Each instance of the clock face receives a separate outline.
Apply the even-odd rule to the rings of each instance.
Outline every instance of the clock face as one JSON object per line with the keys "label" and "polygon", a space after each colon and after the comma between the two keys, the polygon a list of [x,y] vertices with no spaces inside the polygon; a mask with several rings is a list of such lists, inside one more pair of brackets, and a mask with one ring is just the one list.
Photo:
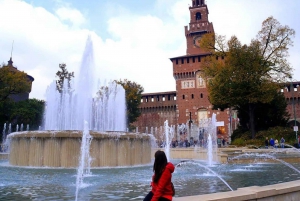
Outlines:
{"label": "clock face", "polygon": [[200,42],[199,44],[201,37],[202,36],[195,36],[194,39],[194,44],[196,47],[200,47]]}

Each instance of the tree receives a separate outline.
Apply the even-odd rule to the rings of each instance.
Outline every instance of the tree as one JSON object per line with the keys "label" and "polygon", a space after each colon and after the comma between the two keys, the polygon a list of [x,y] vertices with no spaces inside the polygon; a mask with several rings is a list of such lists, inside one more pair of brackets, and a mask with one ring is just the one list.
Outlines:
{"label": "tree", "polygon": [[66,67],[66,64],[62,63],[63,64],[59,64],[59,68],[62,70],[60,72],[59,70],[56,74],[56,75],[58,78],[58,80],[56,80],[56,84],[57,90],[61,93],[63,89],[63,86],[66,79],[67,82],[67,86],[70,91],[71,85],[70,80],[71,82],[72,77],[74,77],[74,72],[71,72],[69,73]]}
{"label": "tree", "polygon": [[27,74],[23,72],[17,70],[9,66],[4,66],[0,67],[0,102],[6,101],[9,99],[10,95],[18,94],[26,92],[29,92],[31,89],[31,82],[27,76]]}
{"label": "tree", "polygon": [[125,90],[126,98],[127,115],[129,127],[133,122],[135,122],[140,115],[141,114],[139,108],[138,108],[141,102],[142,92],[143,94],[144,89],[141,85],[135,82],[130,81],[126,79],[122,80],[117,81],[117,80],[114,81],[118,82],[116,83],[122,85]]}
{"label": "tree", "polygon": [[287,78],[291,77],[291,68],[287,60],[288,52],[289,47],[293,45],[292,37],[295,35],[295,31],[287,26],[282,26],[274,17],[268,17],[262,24],[262,28],[255,39],[253,39],[249,45],[242,45],[240,41],[234,35],[226,44],[225,37],[211,34],[208,34],[201,39],[200,45],[209,51],[211,54],[205,58],[203,71],[208,83],[209,99],[214,106],[223,108],[228,107],[242,108],[247,107],[247,113],[249,117],[249,127],[253,139],[255,136],[255,109],[258,104],[269,104],[274,98],[279,88],[279,83],[285,82]]}
{"label": "tree", "polygon": [[13,104],[13,107],[10,116],[10,121],[14,123],[14,125],[18,124],[19,125],[23,123],[24,125],[29,124],[31,130],[36,130],[42,125],[45,102],[43,100],[33,99],[28,99],[28,100],[17,102]]}
{"label": "tree", "polygon": [[[257,121],[255,121],[255,126],[257,130],[257,131],[266,130],[271,127],[274,127],[279,126],[284,127],[286,126],[290,116],[286,109],[287,105],[284,95],[280,92],[277,92],[273,100],[269,103],[259,103],[257,104],[254,112],[256,117]],[[249,116],[247,112],[247,105],[243,105],[245,106],[239,106],[238,113],[238,117],[240,120],[240,126],[243,127],[243,130],[249,130]]]}

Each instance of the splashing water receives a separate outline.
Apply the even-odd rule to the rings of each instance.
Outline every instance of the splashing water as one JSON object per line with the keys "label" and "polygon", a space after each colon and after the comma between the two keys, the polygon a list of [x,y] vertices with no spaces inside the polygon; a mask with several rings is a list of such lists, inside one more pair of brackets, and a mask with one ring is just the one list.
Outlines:
{"label": "splashing water", "polygon": [[208,162],[208,166],[212,166],[213,158],[213,150],[212,139],[211,134],[209,134],[207,144],[207,154]]}
{"label": "splashing water", "polygon": [[4,125],[2,135],[2,143],[5,143],[6,137],[6,123],[4,123]]}
{"label": "splashing water", "polygon": [[57,90],[55,81],[48,87],[46,95],[47,102],[47,106],[45,110],[44,130],[82,130],[84,121],[88,121],[90,130],[105,131],[126,131],[126,106],[125,91],[123,87],[115,82],[111,82],[106,86],[96,86],[99,87],[97,97],[93,98],[93,93],[96,96],[95,90],[93,90],[95,86],[94,80],[94,65],[93,44],[90,35],[87,40],[80,69],[79,75],[74,77],[70,85],[66,79],[63,84],[63,88],[61,93]]}
{"label": "splashing water", "polygon": [[91,160],[92,160],[89,153],[91,141],[92,141],[92,137],[89,132],[88,127],[88,123],[86,120],[84,124],[84,129],[82,138],[80,155],[79,164],[79,166],[77,170],[76,185],[76,201],[77,201],[79,190],[83,185],[83,178],[88,175],[91,175],[90,168],[91,164]]}
{"label": "splashing water", "polygon": [[232,192],[233,190],[227,182],[219,175],[217,173],[206,166],[199,163],[197,163],[191,160],[192,161],[183,161],[177,164],[176,167],[183,165],[185,163],[187,163],[197,165],[204,168],[220,179]]}
{"label": "splashing water", "polygon": [[246,157],[250,158],[251,157],[255,159],[259,159],[257,158],[264,159],[270,159],[276,161],[277,161],[288,167],[292,169],[298,173],[300,174],[300,170],[299,170],[290,164],[286,162],[283,160],[279,159],[274,156],[267,154],[248,153],[244,153],[246,154],[242,154],[231,158],[231,160],[238,159],[239,159],[246,156]]}
{"label": "splashing water", "polygon": [[168,122],[168,121],[167,119],[164,123],[164,127],[165,131],[164,133],[165,137],[165,143],[166,141],[165,148],[165,152],[168,162],[170,159],[170,146],[172,142],[172,140],[174,136],[174,129],[171,127],[169,127]]}

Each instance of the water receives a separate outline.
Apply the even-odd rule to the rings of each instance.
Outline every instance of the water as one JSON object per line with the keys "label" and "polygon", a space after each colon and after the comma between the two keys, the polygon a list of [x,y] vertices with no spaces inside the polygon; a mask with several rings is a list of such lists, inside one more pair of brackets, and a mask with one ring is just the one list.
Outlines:
{"label": "water", "polygon": [[[23,168],[6,166],[8,161],[0,161],[0,200],[6,201],[13,200],[22,200],[75,201],[76,181],[77,169],[49,169]],[[150,185],[152,173],[152,163],[146,166],[134,167],[110,168],[91,169],[91,176],[85,177],[86,188],[82,189],[78,195],[78,201],[95,200],[116,200],[118,201],[141,200],[151,189]],[[300,174],[280,163],[264,163],[260,162],[249,164],[217,164],[209,168],[226,181],[233,190],[239,188],[257,185],[262,186],[296,180],[300,179]],[[188,163],[183,166],[176,168],[172,178],[176,189],[176,197],[196,195],[230,191],[229,187],[213,173],[205,168],[207,162],[203,161],[195,161],[192,163]],[[300,164],[294,162],[293,166],[299,170]],[[181,161],[171,160],[175,165]]]}
{"label": "water", "polygon": [[165,144],[166,142],[164,150],[168,161],[170,161],[170,148],[172,141],[172,140],[174,136],[174,129],[168,125],[168,121],[166,120],[164,123],[164,130]]}
{"label": "water", "polygon": [[83,130],[79,163],[77,170],[75,197],[76,201],[81,194],[80,189],[90,185],[90,183],[82,181],[88,176],[91,176],[90,168],[91,164],[91,160],[89,153],[92,138],[88,130],[105,131],[126,131],[126,106],[125,91],[121,85],[117,85],[116,82],[111,82],[106,86],[98,85],[97,93],[93,90],[95,87],[93,43],[90,35],[87,39],[85,49],[82,58],[79,75],[75,77],[69,85],[68,81],[65,79],[61,93],[56,88],[56,82],[54,81],[47,90],[46,97],[47,105],[45,111],[44,130]]}
{"label": "water", "polygon": [[5,143],[6,137],[6,123],[4,123],[4,125],[2,133],[2,143]]}
{"label": "water", "polygon": [[104,131],[126,131],[126,106],[125,91],[121,85],[118,85],[114,82],[104,83],[101,87],[101,83],[96,86],[94,72],[94,64],[93,43],[91,37],[88,37],[82,59],[80,67],[79,75],[75,75],[75,76],[70,84],[71,90],[68,85],[68,82],[64,82],[62,93],[59,93],[56,89],[56,85],[55,81],[48,87],[46,95],[47,105],[45,112],[44,130],[83,130],[85,121],[89,122],[89,130]]}
{"label": "water", "polygon": [[83,181],[84,177],[92,175],[90,170],[91,166],[91,162],[92,160],[89,153],[91,141],[92,141],[92,138],[89,132],[88,127],[88,122],[85,122],[81,145],[80,157],[79,162],[80,160],[79,166],[77,170],[76,185],[76,193],[75,191],[76,198],[75,200],[77,201],[78,199],[78,194],[80,189],[84,187],[84,185]]}
{"label": "water", "polygon": [[183,165],[190,163],[195,164],[203,168],[212,173],[213,173],[213,175],[219,178],[232,192],[234,190],[231,187],[223,178],[210,168],[209,168],[206,166],[199,163],[195,163],[195,162],[191,160],[192,161],[185,161],[181,162],[175,166],[177,167],[181,167]]}
{"label": "water", "polygon": [[213,147],[211,134],[209,134],[207,142],[207,152],[208,166],[212,166],[213,158]]}
{"label": "water", "polygon": [[300,174],[300,170],[299,170],[289,163],[285,162],[285,161],[278,158],[276,158],[276,156],[270,154],[262,153],[264,154],[252,153],[245,153],[231,158],[231,160],[238,160],[243,158],[250,159],[259,160],[257,159],[267,160],[269,159],[280,162],[281,163],[289,168],[290,168],[296,172]]}

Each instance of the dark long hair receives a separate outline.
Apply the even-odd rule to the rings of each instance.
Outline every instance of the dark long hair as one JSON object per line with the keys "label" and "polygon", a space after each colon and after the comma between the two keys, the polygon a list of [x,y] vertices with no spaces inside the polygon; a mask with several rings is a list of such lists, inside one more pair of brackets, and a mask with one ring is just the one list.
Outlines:
{"label": "dark long hair", "polygon": [[165,151],[161,151],[159,150],[157,151],[156,151],[155,155],[155,159],[153,167],[153,172],[155,173],[154,176],[154,182],[157,183],[161,176],[168,162],[167,163],[167,158],[164,152]]}

